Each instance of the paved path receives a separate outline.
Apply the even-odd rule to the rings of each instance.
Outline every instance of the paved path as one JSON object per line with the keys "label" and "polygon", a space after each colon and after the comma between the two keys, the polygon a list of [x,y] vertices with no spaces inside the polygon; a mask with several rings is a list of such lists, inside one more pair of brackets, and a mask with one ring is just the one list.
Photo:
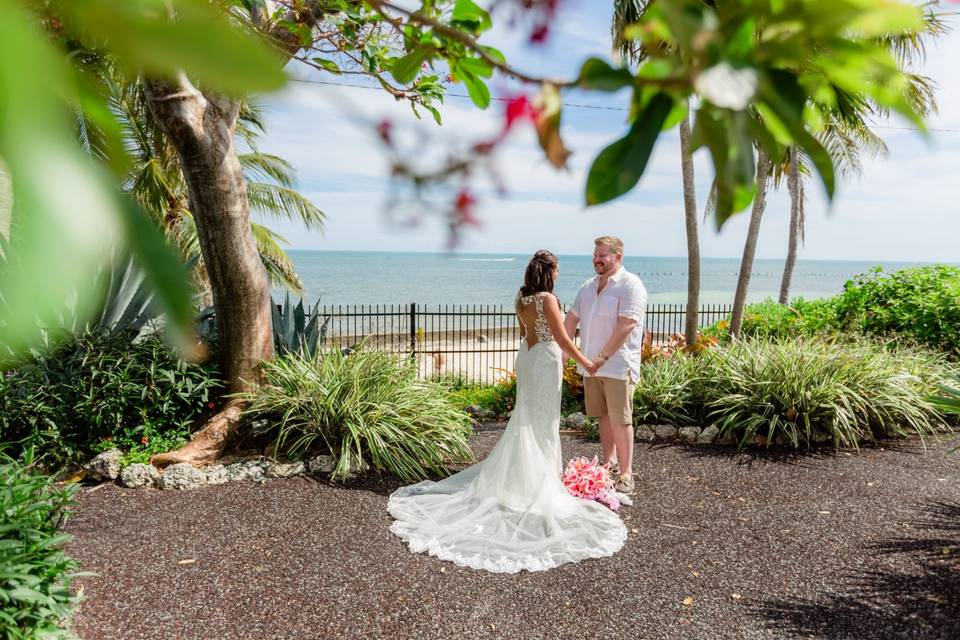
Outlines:
{"label": "paved path", "polygon": [[[848,638],[853,639],[960,638],[960,452],[950,453],[951,443],[910,444],[838,454],[796,455],[764,451],[737,453],[727,448],[637,445],[636,458],[638,495],[635,506],[621,511],[632,534],[618,555],[535,574],[497,575],[474,571],[410,552],[390,531],[385,498],[399,484],[370,477],[344,487],[304,478],[230,484],[185,492],[123,489],[112,485],[84,491],[66,530],[75,536],[68,551],[98,576],[79,580],[86,599],[75,615],[75,629],[82,639],[399,638],[652,638]],[[471,440],[478,457],[487,454],[500,432],[489,425]],[[596,444],[564,436],[565,456],[595,453]]]}

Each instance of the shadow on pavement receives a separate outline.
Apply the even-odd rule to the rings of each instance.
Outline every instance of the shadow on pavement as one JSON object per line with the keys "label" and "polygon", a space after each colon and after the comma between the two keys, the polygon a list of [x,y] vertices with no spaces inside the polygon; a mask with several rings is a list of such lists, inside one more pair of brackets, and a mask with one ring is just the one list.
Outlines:
{"label": "shadow on pavement", "polygon": [[769,629],[785,634],[816,638],[898,640],[903,638],[952,639],[960,638],[960,503],[937,502],[921,505],[916,518],[906,530],[917,535],[892,538],[867,547],[880,559],[897,559],[889,564],[904,567],[898,570],[875,569],[851,576],[840,584],[828,585],[815,600],[796,600],[774,599],[759,603],[752,611]]}

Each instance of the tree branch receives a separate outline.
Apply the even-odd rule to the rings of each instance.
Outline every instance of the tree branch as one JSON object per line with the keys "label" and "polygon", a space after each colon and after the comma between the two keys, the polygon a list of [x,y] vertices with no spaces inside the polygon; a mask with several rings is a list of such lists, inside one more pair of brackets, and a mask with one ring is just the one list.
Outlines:
{"label": "tree branch", "polygon": [[405,9],[385,0],[366,0],[369,4],[397,29],[396,19],[389,14],[387,10],[394,11],[407,17],[410,22],[423,26],[429,27],[439,33],[462,44],[475,53],[488,64],[509,76],[526,83],[535,84],[551,83],[559,87],[575,86],[576,81],[565,81],[532,76],[517,70],[493,57],[483,49],[477,41],[468,34],[419,13]]}

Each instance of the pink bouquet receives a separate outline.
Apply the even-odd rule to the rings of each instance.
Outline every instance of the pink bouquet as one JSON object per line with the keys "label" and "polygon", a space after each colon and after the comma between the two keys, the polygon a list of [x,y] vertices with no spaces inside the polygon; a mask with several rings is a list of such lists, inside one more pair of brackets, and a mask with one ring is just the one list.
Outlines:
{"label": "pink bouquet", "polygon": [[569,461],[563,473],[562,482],[570,494],[576,497],[597,501],[615,511],[621,506],[614,487],[614,481],[610,476],[608,465],[599,465],[596,455],[592,460],[585,457],[574,458]]}

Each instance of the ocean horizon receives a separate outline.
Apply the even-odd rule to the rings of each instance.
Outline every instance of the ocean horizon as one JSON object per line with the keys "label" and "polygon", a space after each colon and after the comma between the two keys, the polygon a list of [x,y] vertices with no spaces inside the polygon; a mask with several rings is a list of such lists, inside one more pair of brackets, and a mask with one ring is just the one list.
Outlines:
{"label": "ocean horizon", "polygon": [[[530,257],[526,254],[304,250],[289,250],[289,254],[304,285],[304,303],[327,305],[383,305],[416,303],[420,305],[511,305]],[[808,299],[832,296],[840,292],[845,282],[878,266],[887,271],[933,263],[899,261],[801,260],[797,262],[792,281],[791,299],[802,297]],[[682,304],[686,301],[687,257],[660,257],[626,256],[623,267],[641,278],[647,290],[649,304]],[[739,269],[739,258],[704,258],[701,262],[701,304],[730,304],[733,300]],[[560,270],[555,292],[563,302],[570,303],[583,282],[594,275],[591,255],[559,254]],[[759,259],[754,262],[748,299],[752,302],[778,297],[784,262],[780,259]],[[274,287],[274,299],[283,299],[285,289]]]}

